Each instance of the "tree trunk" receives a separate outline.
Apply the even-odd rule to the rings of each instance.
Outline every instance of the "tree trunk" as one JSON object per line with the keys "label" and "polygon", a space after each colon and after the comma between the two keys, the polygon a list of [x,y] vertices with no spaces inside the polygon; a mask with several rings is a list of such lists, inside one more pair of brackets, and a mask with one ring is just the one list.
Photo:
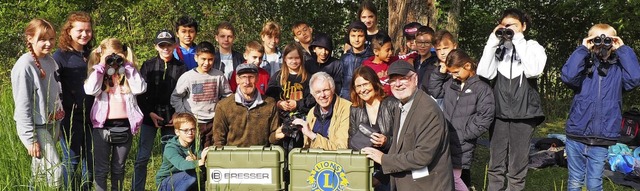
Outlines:
{"label": "tree trunk", "polygon": [[388,11],[389,15],[388,22],[388,33],[391,38],[396,51],[396,52],[404,50],[405,42],[403,39],[403,34],[402,30],[405,24],[412,22],[417,22],[435,29],[437,25],[437,11],[435,5],[435,0],[388,0]]}
{"label": "tree trunk", "polygon": [[447,12],[447,24],[445,28],[447,30],[454,35],[455,38],[458,39],[458,35],[459,25],[460,16],[461,0],[451,0],[451,7]]}

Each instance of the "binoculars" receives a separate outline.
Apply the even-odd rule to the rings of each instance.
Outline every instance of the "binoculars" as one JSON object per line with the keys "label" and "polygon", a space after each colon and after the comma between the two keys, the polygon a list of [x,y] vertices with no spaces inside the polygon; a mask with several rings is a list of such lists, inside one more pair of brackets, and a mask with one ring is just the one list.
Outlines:
{"label": "binoculars", "polygon": [[109,68],[107,69],[107,73],[108,75],[112,75],[115,74],[117,68],[119,74],[123,75],[125,71],[124,67],[122,67],[124,64],[124,58],[119,55],[112,53],[113,54],[109,55],[105,58],[106,64]]}
{"label": "binoculars", "polygon": [[496,30],[494,34],[495,34],[498,39],[505,40],[512,40],[514,35],[515,34],[513,30],[509,28],[500,28]]}
{"label": "binoculars", "polygon": [[606,36],[603,34],[599,35],[601,36],[596,36],[595,38],[591,40],[594,44],[596,46],[607,46],[607,47],[612,45],[613,39],[613,38]]}

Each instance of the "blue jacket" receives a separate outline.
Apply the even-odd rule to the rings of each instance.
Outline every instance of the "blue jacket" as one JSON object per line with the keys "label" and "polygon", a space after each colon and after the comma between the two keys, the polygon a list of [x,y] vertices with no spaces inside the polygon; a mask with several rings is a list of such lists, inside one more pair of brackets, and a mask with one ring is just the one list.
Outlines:
{"label": "blue jacket", "polygon": [[356,68],[362,65],[363,61],[372,56],[373,56],[373,52],[369,46],[365,46],[365,50],[360,53],[354,53],[352,48],[350,49],[340,58],[342,75],[342,87],[339,91],[339,96],[345,99],[350,100],[350,86],[352,82],[353,74]]}
{"label": "blue jacket", "polygon": [[623,45],[614,52],[618,57],[615,63],[611,63],[605,76],[597,70],[601,63],[598,59],[594,59],[592,68],[594,73],[588,74],[585,73],[585,67],[589,61],[590,53],[586,46],[581,46],[576,49],[569,58],[563,67],[561,78],[563,82],[573,89],[575,94],[572,103],[568,119],[566,123],[566,132],[568,137],[588,145],[613,145],[619,136],[621,120],[622,92],[631,90],[640,84],[640,65],[636,55],[630,47]]}

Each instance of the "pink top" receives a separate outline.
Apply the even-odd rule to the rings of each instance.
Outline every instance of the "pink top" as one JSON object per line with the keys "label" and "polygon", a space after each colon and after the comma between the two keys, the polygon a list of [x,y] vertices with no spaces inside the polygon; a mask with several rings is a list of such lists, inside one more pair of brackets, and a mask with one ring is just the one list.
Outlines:
{"label": "pink top", "polygon": [[[126,103],[124,98],[122,86],[121,86],[117,83],[116,82],[114,87],[109,88],[108,95],[108,100],[109,106],[108,110],[107,119],[125,119],[127,118]],[[117,82],[117,78],[113,80]]]}
{"label": "pink top", "polygon": [[[87,95],[95,96],[95,100],[92,108],[90,117],[94,128],[103,128],[105,120],[107,119],[110,105],[109,100],[109,93],[102,91],[103,77],[106,68],[102,65],[96,65],[92,67],[95,69],[88,77],[84,85],[84,89]],[[126,117],[130,122],[132,134],[136,134],[142,122],[143,115],[142,112],[138,106],[135,96],[145,92],[147,85],[141,77],[139,73],[131,63],[124,63],[125,71],[125,76],[127,79],[129,89],[126,94],[121,94],[125,105]]]}

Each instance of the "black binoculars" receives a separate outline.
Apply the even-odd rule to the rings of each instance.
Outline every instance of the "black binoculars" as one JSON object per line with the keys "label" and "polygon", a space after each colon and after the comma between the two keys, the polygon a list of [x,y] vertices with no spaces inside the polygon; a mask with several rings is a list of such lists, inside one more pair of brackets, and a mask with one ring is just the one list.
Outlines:
{"label": "black binoculars", "polygon": [[513,30],[509,28],[500,28],[495,31],[495,34],[498,39],[505,40],[512,40],[514,35],[515,34]]}
{"label": "black binoculars", "polygon": [[125,70],[124,67],[122,67],[124,64],[124,58],[121,56],[114,53],[110,54],[112,55],[109,55],[105,58],[106,64],[109,68],[107,70],[107,74],[109,75],[113,75],[114,73],[115,75],[116,69],[119,74],[124,74]]}
{"label": "black binoculars", "polygon": [[603,34],[599,35],[601,36],[596,36],[596,37],[592,39],[592,43],[593,42],[595,46],[611,46],[613,41],[613,38],[606,36]]}

